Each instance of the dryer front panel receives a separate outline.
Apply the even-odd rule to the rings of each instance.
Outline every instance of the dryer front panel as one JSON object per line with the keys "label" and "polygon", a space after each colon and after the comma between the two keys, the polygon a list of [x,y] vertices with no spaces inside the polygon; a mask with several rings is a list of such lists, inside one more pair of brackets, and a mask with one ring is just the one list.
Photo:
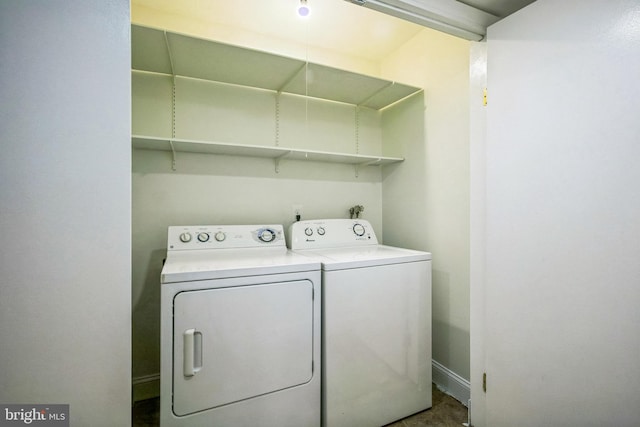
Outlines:
{"label": "dryer front panel", "polygon": [[313,375],[313,282],[306,280],[179,292],[173,300],[173,411],[176,416],[181,416],[238,402],[297,386],[309,382]]}

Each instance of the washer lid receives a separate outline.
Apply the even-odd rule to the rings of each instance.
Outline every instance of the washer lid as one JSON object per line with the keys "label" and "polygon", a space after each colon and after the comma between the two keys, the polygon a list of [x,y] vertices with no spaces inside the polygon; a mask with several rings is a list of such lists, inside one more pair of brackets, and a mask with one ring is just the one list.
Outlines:
{"label": "washer lid", "polygon": [[368,267],[402,263],[427,261],[431,260],[431,253],[383,245],[376,245],[372,246],[367,246],[310,250],[300,251],[306,255],[314,257],[321,257],[322,269],[326,271]]}
{"label": "washer lid", "polygon": [[182,251],[169,252],[161,274],[161,283],[171,283],[226,278],[297,272],[320,270],[320,261],[294,253],[286,249],[274,248],[272,250],[258,249],[216,250]]}

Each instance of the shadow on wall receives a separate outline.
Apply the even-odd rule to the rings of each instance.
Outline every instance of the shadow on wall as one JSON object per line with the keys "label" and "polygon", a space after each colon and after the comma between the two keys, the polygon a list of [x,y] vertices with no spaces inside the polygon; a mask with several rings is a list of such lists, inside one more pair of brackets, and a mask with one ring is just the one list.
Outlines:
{"label": "shadow on wall", "polygon": [[432,273],[432,283],[433,318],[432,329],[433,359],[460,376],[468,380],[470,376],[470,370],[468,356],[470,341],[470,334],[468,330],[464,330],[454,325],[457,319],[453,319],[450,309],[452,305],[451,296],[450,273],[434,269]]}
{"label": "shadow on wall", "polygon": [[[160,362],[159,358],[160,350],[160,276],[167,248],[152,250],[146,270],[144,285],[140,294],[134,302],[132,315],[133,367],[134,375],[148,375],[157,374],[160,370]],[[141,346],[135,344],[140,342],[153,343],[154,345]],[[142,362],[145,366],[137,366]]]}

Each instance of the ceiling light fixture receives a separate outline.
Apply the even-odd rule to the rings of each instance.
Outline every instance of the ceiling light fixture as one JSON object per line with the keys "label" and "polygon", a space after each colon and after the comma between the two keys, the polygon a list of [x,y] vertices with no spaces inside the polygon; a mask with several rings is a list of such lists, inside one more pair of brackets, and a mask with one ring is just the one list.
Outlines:
{"label": "ceiling light fixture", "polygon": [[300,3],[297,9],[297,12],[300,17],[305,18],[309,16],[311,11],[310,10],[309,6],[307,4],[307,0],[300,0]]}

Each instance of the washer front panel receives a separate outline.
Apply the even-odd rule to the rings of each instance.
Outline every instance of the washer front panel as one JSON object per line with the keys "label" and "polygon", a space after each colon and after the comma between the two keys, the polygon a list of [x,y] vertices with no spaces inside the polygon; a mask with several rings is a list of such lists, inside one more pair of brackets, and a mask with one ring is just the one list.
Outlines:
{"label": "washer front panel", "polygon": [[385,425],[431,407],[431,278],[430,261],[418,262],[323,272],[323,426],[376,426]]}

